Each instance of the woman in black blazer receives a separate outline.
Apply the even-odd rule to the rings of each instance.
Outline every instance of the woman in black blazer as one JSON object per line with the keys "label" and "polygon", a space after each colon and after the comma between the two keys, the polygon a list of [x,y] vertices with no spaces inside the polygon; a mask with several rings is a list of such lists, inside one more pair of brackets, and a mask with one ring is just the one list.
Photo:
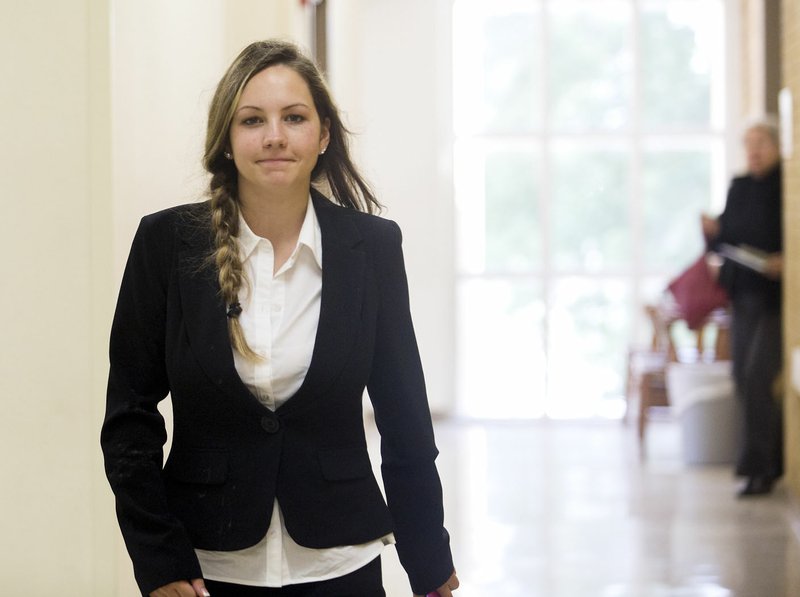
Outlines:
{"label": "woman in black blazer", "polygon": [[[143,218],[135,237],[123,279],[111,333],[107,411],[101,435],[108,479],[115,494],[119,522],[142,595],[161,596],[245,595],[362,596],[383,595],[378,550],[394,542],[415,594],[448,597],[458,585],[443,519],[441,486],[434,462],[437,454],[420,361],[410,315],[399,227],[370,213],[379,205],[348,157],[347,132],[315,66],[289,43],[269,41],[251,44],[237,58],[220,81],[210,109],[204,163],[211,176],[209,201],[172,208]],[[362,395],[368,389],[381,439],[381,466],[386,502],[372,473],[362,417]],[[173,441],[167,462],[162,466],[166,430],[156,405],[170,394],[174,413]],[[293,320],[274,327],[267,313],[273,309],[292,314]],[[266,272],[253,264],[251,249],[271,256]],[[338,206],[310,185],[325,181]],[[242,371],[260,371],[259,375],[243,381]]]}

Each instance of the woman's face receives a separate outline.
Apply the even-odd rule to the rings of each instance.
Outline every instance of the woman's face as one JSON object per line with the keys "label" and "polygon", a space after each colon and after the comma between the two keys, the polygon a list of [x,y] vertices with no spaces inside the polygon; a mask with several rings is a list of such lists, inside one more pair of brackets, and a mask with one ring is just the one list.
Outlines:
{"label": "woman's face", "polygon": [[779,149],[773,138],[764,128],[756,126],[748,130],[745,135],[744,144],[747,156],[747,164],[749,173],[758,178],[768,174],[778,163],[780,159]]}
{"label": "woman's face", "polygon": [[307,197],[312,172],[321,151],[327,147],[329,136],[328,124],[321,122],[306,82],[295,70],[283,65],[276,65],[259,72],[245,86],[234,114],[230,132],[231,151],[237,168],[240,195],[246,196],[251,193],[296,191]]}

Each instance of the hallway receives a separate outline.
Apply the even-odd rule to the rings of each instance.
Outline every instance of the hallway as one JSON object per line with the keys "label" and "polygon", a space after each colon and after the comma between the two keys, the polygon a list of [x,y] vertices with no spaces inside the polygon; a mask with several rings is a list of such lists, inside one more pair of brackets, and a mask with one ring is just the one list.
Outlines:
{"label": "hallway", "polygon": [[[734,496],[737,485],[728,466],[688,467],[681,462],[679,429],[675,423],[659,421],[649,427],[649,459],[639,462],[634,431],[615,422],[538,422],[522,423],[482,423],[438,422],[437,438],[441,454],[438,461],[445,488],[447,522],[462,585],[457,597],[675,597],[779,597],[800,595],[800,546],[798,534],[800,515],[785,486],[780,483],[770,497],[738,501]],[[410,595],[392,549],[383,556],[387,593],[390,597]]]}

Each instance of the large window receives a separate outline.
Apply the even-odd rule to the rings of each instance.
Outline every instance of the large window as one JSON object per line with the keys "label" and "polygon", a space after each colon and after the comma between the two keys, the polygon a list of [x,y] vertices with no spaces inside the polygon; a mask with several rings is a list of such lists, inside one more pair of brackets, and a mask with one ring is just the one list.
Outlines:
{"label": "large window", "polygon": [[726,85],[726,2],[714,0],[455,0],[453,8],[454,70],[454,167],[457,223],[458,391],[461,415],[498,418],[612,416],[621,412],[627,348],[644,330],[640,318],[642,304],[657,299],[667,280],[700,254],[699,213],[720,207],[727,186],[725,162]]}

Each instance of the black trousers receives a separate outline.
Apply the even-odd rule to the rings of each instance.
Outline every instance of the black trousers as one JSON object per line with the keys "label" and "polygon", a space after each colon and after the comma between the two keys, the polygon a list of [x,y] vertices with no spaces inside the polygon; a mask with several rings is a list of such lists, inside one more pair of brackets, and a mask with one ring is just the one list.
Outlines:
{"label": "black trousers", "polygon": [[206,586],[212,597],[380,597],[386,596],[382,583],[382,572],[380,556],[365,566],[351,573],[338,578],[322,581],[289,585],[280,588],[244,586],[211,580],[205,580]]}
{"label": "black trousers", "polygon": [[773,387],[782,367],[782,331],[780,307],[769,303],[759,294],[748,294],[741,296],[735,296],[732,301],[732,351],[734,380],[740,409],[740,439],[735,474],[742,476],[763,476],[776,479],[783,475],[782,404]]}

